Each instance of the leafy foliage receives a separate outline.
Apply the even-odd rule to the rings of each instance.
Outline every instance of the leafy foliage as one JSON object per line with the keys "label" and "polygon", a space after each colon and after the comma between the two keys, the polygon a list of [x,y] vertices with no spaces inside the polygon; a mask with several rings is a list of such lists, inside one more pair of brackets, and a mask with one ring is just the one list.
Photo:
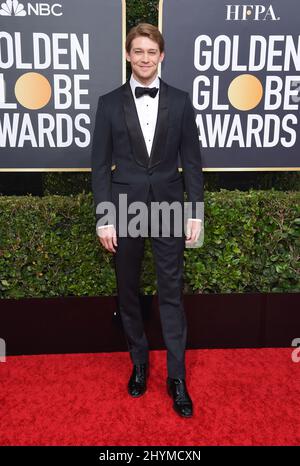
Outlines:
{"label": "leafy foliage", "polygon": [[[91,193],[77,195],[36,197],[32,196],[0,196],[0,298],[113,295],[117,294],[112,255],[102,247],[96,235],[93,201]],[[205,202],[204,242],[201,248],[185,249],[184,293],[267,292],[299,292],[299,252],[300,192],[252,191],[247,192],[222,190],[206,193]],[[155,268],[150,239],[146,238],[140,291],[145,294],[157,293]]]}

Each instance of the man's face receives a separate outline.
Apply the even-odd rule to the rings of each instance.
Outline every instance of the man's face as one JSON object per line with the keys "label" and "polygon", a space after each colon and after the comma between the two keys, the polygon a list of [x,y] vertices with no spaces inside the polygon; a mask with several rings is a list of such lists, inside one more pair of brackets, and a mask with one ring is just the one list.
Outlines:
{"label": "man's face", "polygon": [[139,36],[132,40],[130,53],[128,54],[126,51],[126,58],[131,64],[132,72],[135,78],[142,82],[146,84],[151,82],[155,77],[158,71],[158,67],[159,63],[163,61],[164,57],[164,52],[160,53],[158,44],[147,37]]}

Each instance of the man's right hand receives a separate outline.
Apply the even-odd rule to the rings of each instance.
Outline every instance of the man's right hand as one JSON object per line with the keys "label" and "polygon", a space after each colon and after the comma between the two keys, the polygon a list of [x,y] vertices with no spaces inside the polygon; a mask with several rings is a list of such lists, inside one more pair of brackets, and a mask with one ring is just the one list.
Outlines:
{"label": "man's right hand", "polygon": [[99,237],[100,242],[103,246],[106,249],[110,252],[116,253],[115,247],[117,246],[117,237],[115,228],[112,224],[112,226],[103,226],[102,228],[98,228],[97,233]]}

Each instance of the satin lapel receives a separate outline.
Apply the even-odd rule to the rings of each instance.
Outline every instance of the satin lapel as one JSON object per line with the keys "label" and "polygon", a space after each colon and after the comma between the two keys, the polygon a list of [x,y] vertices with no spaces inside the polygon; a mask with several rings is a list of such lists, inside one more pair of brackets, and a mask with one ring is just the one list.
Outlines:
{"label": "satin lapel", "polygon": [[125,117],[126,122],[131,142],[132,150],[135,159],[137,163],[147,168],[149,161],[149,156],[140,124],[136,107],[132,93],[129,80],[127,80],[123,87],[123,105]]}
{"label": "satin lapel", "polygon": [[159,98],[158,110],[157,119],[154,136],[149,161],[149,168],[154,166],[161,162],[165,151],[168,128],[168,85],[159,77],[160,81]]}
{"label": "satin lapel", "polygon": [[159,99],[157,119],[150,157],[149,157],[142,130],[140,124],[136,107],[132,93],[129,80],[127,80],[123,87],[123,105],[125,118],[132,146],[132,152],[137,163],[148,168],[155,166],[162,160],[165,151],[168,126],[168,87],[166,83],[160,79]]}

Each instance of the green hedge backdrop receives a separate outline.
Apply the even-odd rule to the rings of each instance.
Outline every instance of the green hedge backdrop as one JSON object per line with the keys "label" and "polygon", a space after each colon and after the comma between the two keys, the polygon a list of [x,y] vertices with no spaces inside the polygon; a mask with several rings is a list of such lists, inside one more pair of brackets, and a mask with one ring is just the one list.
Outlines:
{"label": "green hedge backdrop", "polygon": [[[116,287],[112,255],[101,246],[95,231],[95,219],[91,193],[66,196],[0,196],[1,221],[0,226],[0,296],[4,298],[115,295]],[[300,192],[254,191],[245,192],[220,190],[222,191],[205,193],[205,235],[203,247],[185,250],[185,293],[268,292],[290,292],[299,291],[299,254]],[[156,278],[150,241],[148,237],[145,242],[145,253],[141,286],[141,294],[156,294]]]}

